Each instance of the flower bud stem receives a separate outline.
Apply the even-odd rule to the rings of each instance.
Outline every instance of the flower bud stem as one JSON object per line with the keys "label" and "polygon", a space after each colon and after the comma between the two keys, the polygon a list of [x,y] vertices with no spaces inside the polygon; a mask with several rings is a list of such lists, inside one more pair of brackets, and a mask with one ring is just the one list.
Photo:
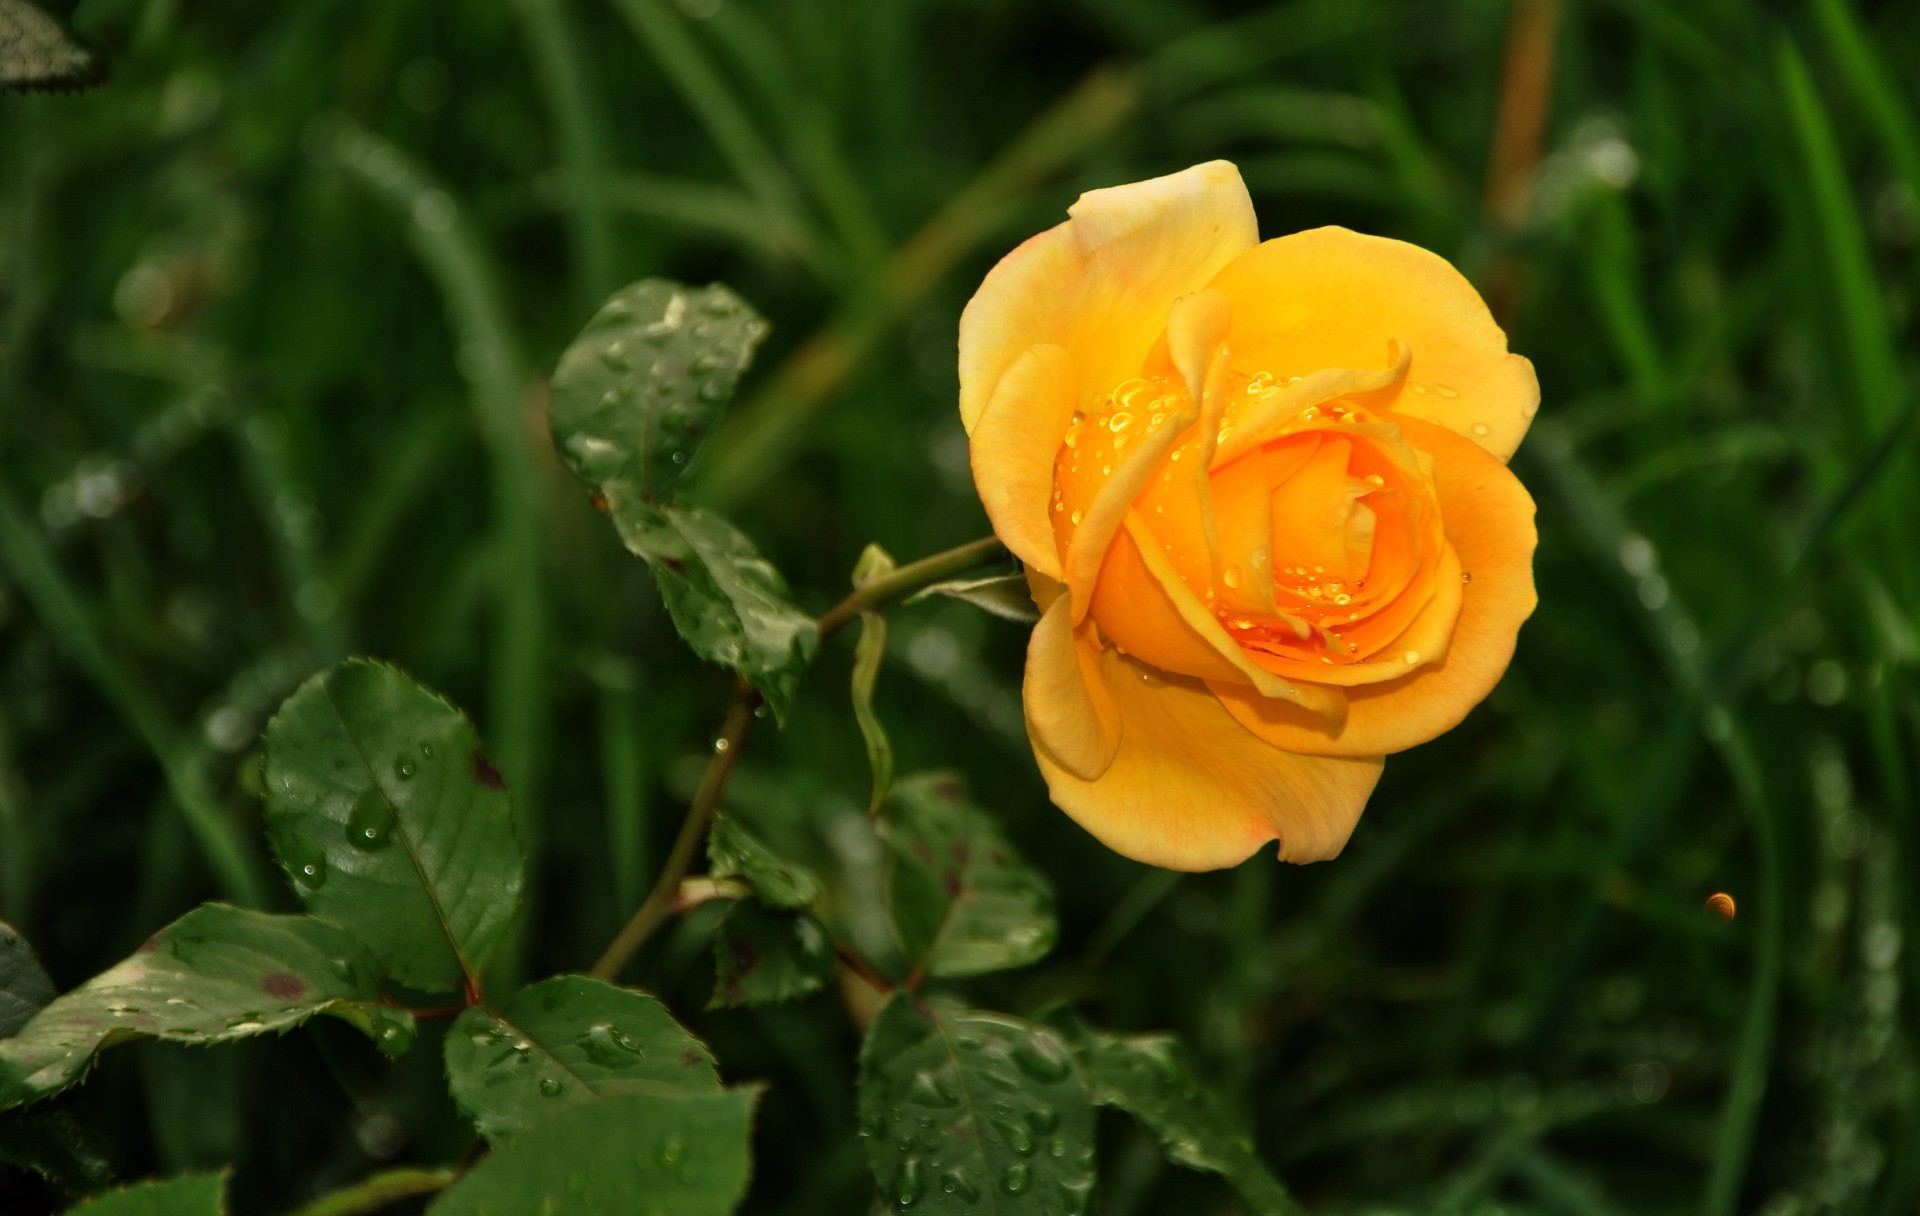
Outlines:
{"label": "flower bud stem", "polygon": [[[612,982],[662,923],[680,908],[679,894],[762,699],[758,692],[741,680],[735,700],[724,720],[710,761],[660,875],[647,897],[594,965],[589,975]],[[999,539],[989,536],[908,564],[869,581],[817,619],[818,633],[823,640],[864,613],[925,587],[1002,558],[1006,552]]]}

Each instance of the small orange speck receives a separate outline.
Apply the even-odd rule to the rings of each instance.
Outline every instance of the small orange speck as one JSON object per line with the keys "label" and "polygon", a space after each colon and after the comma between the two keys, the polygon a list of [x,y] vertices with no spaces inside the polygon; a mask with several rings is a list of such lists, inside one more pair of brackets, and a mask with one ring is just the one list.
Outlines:
{"label": "small orange speck", "polygon": [[1730,894],[1723,892],[1717,892],[1706,898],[1705,907],[1711,912],[1726,920],[1731,920],[1735,917],[1737,909],[1735,900]]}

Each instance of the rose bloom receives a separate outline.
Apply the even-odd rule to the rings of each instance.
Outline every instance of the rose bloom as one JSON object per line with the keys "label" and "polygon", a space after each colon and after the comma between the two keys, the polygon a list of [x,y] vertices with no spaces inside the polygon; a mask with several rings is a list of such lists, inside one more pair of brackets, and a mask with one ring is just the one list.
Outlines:
{"label": "rose bloom", "polygon": [[991,271],[965,310],[959,328],[960,405],[976,484],[997,534],[1022,561],[1041,616],[1029,644],[1023,694],[1028,735],[1054,802],[1111,849],[1147,863],[1195,871],[1237,864],[1269,840],[1294,863],[1331,858],[1343,848],[1389,755],[1453,728],[1494,686],[1510,662],[1518,628],[1535,607],[1533,501],[1506,467],[1540,400],[1532,364],[1512,353],[1476,290],[1441,257],[1401,242],[1328,227],[1259,242],[1251,202],[1235,167],[1217,160],[1167,177],[1083,194],[1062,224],[1023,243]]}

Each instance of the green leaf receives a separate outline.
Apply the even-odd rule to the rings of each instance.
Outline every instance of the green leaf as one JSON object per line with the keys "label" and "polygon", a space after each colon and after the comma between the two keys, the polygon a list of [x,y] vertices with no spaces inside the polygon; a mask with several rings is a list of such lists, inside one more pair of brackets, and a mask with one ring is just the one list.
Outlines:
{"label": "green leaf", "polygon": [[308,909],[349,929],[367,944],[383,969],[402,983],[425,990],[444,991],[475,975],[509,928],[521,888],[523,859],[503,778],[485,756],[472,726],[458,710],[389,665],[353,658],[309,679],[283,705],[267,729],[266,824],[274,852]]}
{"label": "green leaf", "polygon": [[560,360],[552,378],[552,428],[557,447],[574,472],[612,498],[618,486],[633,500],[664,503],[712,430],[768,328],[764,320],[722,284],[695,289],[657,278],[630,284],[607,300]]}
{"label": "green leaf", "polygon": [[1093,1106],[1063,1041],[1050,1030],[1009,1017],[935,1004],[922,1013],[908,993],[896,993],[871,1026],[860,1055],[858,1104],[867,1157],[885,1196],[919,1216],[1020,1214],[1038,1216],[1077,1216],[1085,1211],[1095,1182]]}
{"label": "green leaf", "polygon": [[809,868],[781,857],[735,815],[718,811],[713,818],[707,845],[712,878],[738,878],[749,884],[761,902],[773,907],[795,910],[811,906],[822,894],[821,882]]}
{"label": "green leaf", "polygon": [[750,541],[723,518],[705,510],[655,507],[622,490],[608,489],[609,511],[627,548],[648,563],[660,587],[663,599],[678,633],[700,657],[736,672],[758,689],[783,724],[799,681],[819,644],[816,622],[789,603],[786,585],[776,569],[757,554]]}
{"label": "green leaf", "polygon": [[428,1209],[432,1216],[473,1216],[550,1212],[567,1216],[633,1216],[637,1213],[671,1213],[675,1216],[727,1216],[744,1195],[750,1171],[749,1144],[755,1090],[739,1089],[705,1094],[622,1093],[565,1109],[505,1141]]}
{"label": "green leaf", "polygon": [[142,1183],[101,1194],[70,1209],[67,1216],[223,1216],[226,1174],[211,1174]]}
{"label": "green leaf", "polygon": [[8,90],[64,90],[96,84],[103,76],[102,67],[96,57],[75,39],[64,21],[25,0],[0,0],[0,94]]}
{"label": "green leaf", "polygon": [[888,849],[888,903],[904,953],[920,971],[937,976],[968,976],[1025,965],[1043,957],[1053,946],[1057,933],[1052,887],[1013,849],[993,819],[967,802],[957,777],[930,772],[899,781],[877,828]]}
{"label": "green leaf", "polygon": [[1216,1173],[1230,1183],[1257,1216],[1300,1216],[1301,1209],[1254,1153],[1250,1140],[1226,1114],[1217,1099],[1199,1085],[1177,1040],[1167,1035],[1124,1036],[1082,1029],[1072,1037],[1075,1055],[1096,1104],[1124,1109],[1152,1132],[1171,1161],[1188,1168]]}
{"label": "green leaf", "polygon": [[0,1040],[13,1036],[45,1005],[55,997],[55,989],[30,947],[11,926],[0,921]]}
{"label": "green leaf", "polygon": [[500,1009],[471,1008],[462,1014],[448,1033],[445,1047],[447,1074],[455,1101],[482,1134],[490,1138],[516,1133],[565,1109],[620,1093],[718,1093],[721,1084],[709,1052],[651,996],[583,976],[559,976],[522,989]]}
{"label": "green leaf", "polygon": [[992,615],[1011,620],[1029,623],[1038,621],[1039,615],[1024,573],[950,580],[930,585],[913,594],[905,602],[911,604],[933,596],[949,597],[964,601]]}
{"label": "green leaf", "polygon": [[717,981],[708,1009],[746,1006],[794,1000],[818,992],[832,975],[835,955],[826,929],[813,916],[766,910],[751,902],[733,903],[718,926],[714,942]]}
{"label": "green leaf", "polygon": [[0,1110],[56,1092],[80,1078],[98,1050],[130,1039],[153,1038],[191,1044],[218,1043],[291,1028],[318,1014],[334,1016],[357,1026],[391,1055],[401,1054],[413,1041],[412,1015],[380,1002],[376,970],[366,950],[341,928],[309,916],[267,914],[211,903],[193,911],[152,936],[134,955],[46,1006],[17,1036],[0,1041]]}

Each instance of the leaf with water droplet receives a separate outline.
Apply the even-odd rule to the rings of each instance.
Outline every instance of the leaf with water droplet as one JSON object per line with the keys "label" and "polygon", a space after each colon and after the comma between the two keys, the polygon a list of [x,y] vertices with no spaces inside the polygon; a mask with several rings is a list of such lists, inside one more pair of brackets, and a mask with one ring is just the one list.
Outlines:
{"label": "leaf with water droplet", "polygon": [[709,1052],[651,996],[582,976],[558,976],[524,988],[498,1009],[472,1008],[460,1014],[445,1043],[446,1071],[455,1102],[481,1133],[491,1139],[514,1133],[563,1107],[637,1090],[653,1093],[711,1093],[721,1086]]}
{"label": "leaf with water droplet", "polygon": [[224,1172],[150,1181],[100,1193],[67,1210],[70,1216],[221,1216],[225,1211],[226,1176]]}
{"label": "leaf with water droplet", "polygon": [[[383,1003],[366,950],[338,926],[308,916],[274,915],[212,904],[197,909],[152,936],[134,955],[43,1007],[13,1036],[0,1041],[0,1110],[54,1093],[82,1077],[98,1049],[145,1037],[207,1045],[288,1029],[316,1015],[334,1016],[357,1027],[394,1055],[411,1042],[412,1017]],[[356,960],[345,977],[332,964],[339,959]],[[383,1033],[404,1024],[404,1039]]]}
{"label": "leaf with water droplet", "polygon": [[751,542],[723,517],[699,508],[657,507],[618,485],[603,490],[616,528],[629,550],[646,561],[659,586],[665,605],[679,635],[700,657],[734,671],[759,690],[782,723],[800,681],[818,646],[818,631],[813,619],[791,604],[785,582],[776,569],[758,554]]}
{"label": "leaf with water droplet", "polygon": [[822,891],[821,882],[811,869],[780,855],[737,814],[722,811],[716,813],[708,838],[708,854],[712,876],[716,878],[736,878],[749,884],[760,902],[772,907],[794,910],[806,908],[819,898]]}
{"label": "leaf with water droplet", "polygon": [[795,1000],[820,991],[833,973],[834,951],[825,929],[811,915],[765,909],[752,902],[737,902],[728,908],[714,935],[715,986],[708,1008],[740,1007]]}
{"label": "leaf with water droplet", "polygon": [[1250,1138],[1226,1113],[1221,1100],[1198,1082],[1177,1039],[1166,1035],[1120,1035],[1094,1030],[1066,1014],[1054,1019],[1064,1034],[1097,1104],[1125,1109],[1154,1134],[1169,1159],[1185,1167],[1219,1174],[1233,1187],[1256,1216],[1294,1216],[1301,1210],[1278,1179],[1268,1170],[1253,1151]]}
{"label": "leaf with water droplet", "polygon": [[729,1216],[744,1196],[748,1178],[750,1121],[757,1092],[751,1089],[715,1090],[703,1093],[668,1091],[615,1093],[583,1103],[550,1102],[546,1117],[507,1138],[432,1204],[432,1216],[514,1216],[546,1212],[575,1216],[629,1216],[656,1212],[682,1216]]}
{"label": "leaf with water droplet", "polygon": [[1015,851],[993,818],[968,802],[957,776],[930,772],[898,781],[879,819],[879,832],[888,848],[888,907],[904,953],[934,976],[966,976],[1025,965],[1043,957],[1053,946],[1057,931],[1052,886]]}
{"label": "leaf with water droplet", "polygon": [[619,484],[643,502],[665,503],[716,423],[768,326],[724,285],[695,288],[652,278],[628,286],[609,299],[560,359],[551,380],[551,424],[557,449],[576,473],[604,493]]}
{"label": "leaf with water droplet", "polygon": [[[862,1127],[880,1130],[861,1139],[875,1178],[897,1204],[911,1190],[906,1205],[933,1215],[1032,1213],[1061,1216],[1075,1195],[1082,1204],[1094,1184],[1092,1103],[1061,1038],[1047,1028],[1002,1015],[966,1010],[936,999],[921,1006],[903,992],[890,1000],[870,1027],[859,1058],[858,1103]],[[1051,1128],[1064,1150],[1058,1155],[1037,1153],[1032,1127]],[[1020,1062],[1023,1058],[1048,1060],[1050,1066],[1037,1070]]]}
{"label": "leaf with water droplet", "polygon": [[391,666],[354,658],[310,678],[281,707],[267,729],[266,829],[275,854],[308,909],[347,928],[370,946],[382,970],[414,988],[449,991],[477,972],[505,934],[518,900],[523,863],[507,791],[482,751],[478,734],[459,711]]}

